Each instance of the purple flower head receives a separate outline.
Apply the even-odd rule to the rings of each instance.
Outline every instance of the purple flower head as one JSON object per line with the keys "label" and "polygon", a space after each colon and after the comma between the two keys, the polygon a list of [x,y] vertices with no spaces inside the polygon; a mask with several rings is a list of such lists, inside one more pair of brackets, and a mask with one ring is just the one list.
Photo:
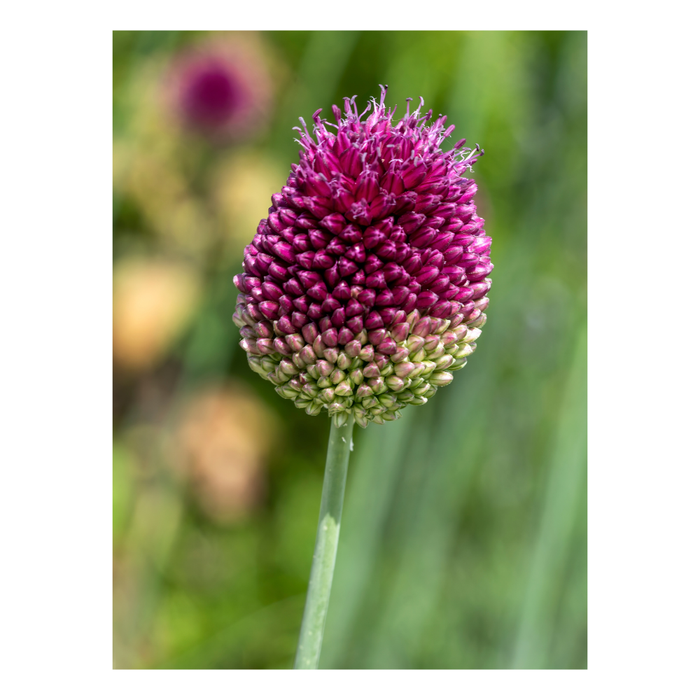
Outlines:
{"label": "purple flower head", "polygon": [[242,89],[235,73],[227,64],[215,57],[208,57],[198,65],[190,67],[189,74],[183,82],[183,88],[180,96],[182,113],[186,120],[195,127],[205,130],[220,128],[227,123],[242,101]]}
{"label": "purple flower head", "polygon": [[262,66],[263,62],[252,48],[219,40],[190,50],[177,58],[171,71],[169,83],[172,105],[179,120],[186,129],[216,140],[247,135],[265,120],[269,101],[269,81]]}
{"label": "purple flower head", "polygon": [[428,125],[432,113],[407,112],[394,126],[393,113],[384,106],[386,87],[382,87],[381,97],[359,115],[354,98],[345,100],[345,115],[334,105],[335,125],[320,118],[321,109],[313,115],[313,137],[302,120],[300,162],[293,165],[285,187],[272,197],[272,206],[244,253],[243,273],[233,279],[240,293],[233,319],[240,329],[250,366],[276,386],[277,392],[314,416],[326,409],[339,426],[352,416],[361,426],[395,419],[405,405],[420,405],[452,380],[452,373],[465,365],[486,320],[487,293],[491,285],[490,241],[472,199],[477,189],[474,180],[461,177],[484,151],[463,149],[464,139],[445,152],[439,147],[454,127],[445,128],[445,116]]}

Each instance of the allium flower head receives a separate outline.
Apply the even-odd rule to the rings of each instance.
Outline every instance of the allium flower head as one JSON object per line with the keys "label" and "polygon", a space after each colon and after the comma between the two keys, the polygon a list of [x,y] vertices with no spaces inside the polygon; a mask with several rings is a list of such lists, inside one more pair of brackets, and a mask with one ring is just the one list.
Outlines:
{"label": "allium flower head", "polygon": [[240,293],[233,319],[241,332],[250,367],[277,386],[276,391],[313,416],[326,409],[338,426],[352,416],[359,425],[396,419],[405,405],[421,405],[452,380],[452,373],[465,365],[486,320],[487,293],[491,285],[490,238],[484,234],[484,221],[476,215],[474,180],[461,177],[484,152],[463,149],[464,139],[446,152],[440,146],[455,127],[444,128],[444,115],[429,125],[432,112],[409,111],[393,126],[394,111],[384,106],[386,88],[380,98],[359,115],[354,98],[345,100],[345,115],[334,105],[335,125],[320,118],[320,109],[314,115],[313,138],[302,120],[300,162],[293,165],[286,186],[273,196],[268,218],[261,221],[251,244],[245,248],[244,271],[233,279]]}

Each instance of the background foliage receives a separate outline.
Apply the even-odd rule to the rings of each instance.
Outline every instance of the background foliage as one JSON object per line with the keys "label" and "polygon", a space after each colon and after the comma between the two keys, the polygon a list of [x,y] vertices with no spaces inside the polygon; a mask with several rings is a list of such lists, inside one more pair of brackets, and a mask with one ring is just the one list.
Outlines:
{"label": "background foliage", "polygon": [[[237,295],[230,279],[241,269],[242,252],[297,155],[293,125],[355,93],[360,104],[388,83],[390,104],[418,97],[457,125],[454,138],[477,142],[487,150],[475,167],[478,206],[493,240],[494,271],[488,322],[467,367],[425,406],[406,410],[401,421],[356,430],[336,574],[321,665],[328,668],[586,668],[586,34],[579,32],[277,32],[268,33],[114,32],[114,664],[120,668],[291,668],[300,624],[318,514],[328,421],[305,415],[248,369],[231,317]],[[260,90],[261,113],[248,129],[213,139],[185,127],[167,96],[168,79],[189,50],[225,45],[234,47]]]}

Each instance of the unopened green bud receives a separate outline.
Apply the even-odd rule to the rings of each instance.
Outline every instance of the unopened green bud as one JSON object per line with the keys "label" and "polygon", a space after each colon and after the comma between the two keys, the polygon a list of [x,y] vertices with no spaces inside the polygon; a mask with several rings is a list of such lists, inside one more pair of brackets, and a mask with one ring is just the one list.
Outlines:
{"label": "unopened green bud", "polygon": [[479,327],[472,327],[465,336],[464,341],[471,343],[475,342],[478,339],[482,332]]}
{"label": "unopened green bud", "polygon": [[402,390],[404,386],[404,381],[399,377],[395,375],[391,375],[385,379],[386,383],[390,390],[397,392]]}
{"label": "unopened green bud", "polygon": [[404,347],[400,347],[395,354],[391,355],[391,361],[396,364],[397,363],[401,363],[405,361],[409,356],[409,352],[408,348]]}
{"label": "unopened green bud", "polygon": [[262,369],[263,369],[265,373],[269,373],[274,371],[276,367],[276,363],[268,358],[266,357],[261,359],[260,365]]}
{"label": "unopened green bud", "polygon": [[380,376],[380,372],[379,368],[375,362],[369,362],[365,367],[362,372],[365,378],[375,378]]}
{"label": "unopened green bud", "polygon": [[335,397],[335,391],[331,388],[324,388],[319,394],[317,398],[325,404],[328,404],[334,401]]}
{"label": "unopened green bud", "polygon": [[438,325],[435,332],[437,335],[441,335],[446,332],[449,328],[451,324],[450,319],[442,319]]}
{"label": "unopened green bud", "polygon": [[[337,396],[353,396],[353,388],[348,380],[344,380],[336,386],[334,391]],[[330,388],[329,391],[333,391]]]}
{"label": "unopened green bud", "polygon": [[263,369],[261,365],[261,360],[258,356],[248,355],[248,363],[252,370],[259,374],[264,376],[266,373]]}
{"label": "unopened green bud", "polygon": [[279,386],[275,387],[275,391],[281,396],[286,399],[295,399],[298,395],[300,393],[294,390],[287,385],[283,386]]}
{"label": "unopened green bud", "polygon": [[360,353],[362,349],[362,345],[358,340],[353,340],[345,345],[345,352],[348,356],[352,358],[356,358]]}
{"label": "unopened green bud", "polygon": [[290,377],[295,376],[300,372],[290,360],[286,358],[280,361],[279,367],[281,371],[286,375]]}
{"label": "unopened green bud", "polygon": [[469,330],[469,326],[465,324],[461,324],[456,327],[452,331],[455,335],[458,342],[463,340]]}
{"label": "unopened green bud", "polygon": [[339,428],[346,424],[350,414],[344,411],[332,415],[332,419],[335,427]]}
{"label": "unopened green bud", "polygon": [[305,365],[310,365],[315,364],[317,358],[315,353],[310,345],[306,345],[299,354],[301,358]]}
{"label": "unopened green bud", "polygon": [[320,335],[319,335],[314,338],[312,346],[313,350],[315,354],[318,358],[322,358],[323,354],[326,349],[326,345],[324,344]]}
{"label": "unopened green bud", "polygon": [[458,341],[456,335],[453,331],[447,331],[441,336],[441,341],[446,349],[448,348]]}
{"label": "unopened green bud", "polygon": [[322,411],[323,405],[319,403],[313,402],[305,409],[306,414],[314,416],[317,415]]}
{"label": "unopened green bud", "polygon": [[434,371],[436,367],[436,363],[430,360],[427,360],[423,363],[424,367],[422,373],[423,376],[427,376],[431,375]]}
{"label": "unopened green bud", "polygon": [[361,369],[357,368],[352,370],[349,374],[350,379],[359,387],[364,381],[364,376]]}
{"label": "unopened green bud", "polygon": [[266,379],[277,386],[285,384],[289,380],[283,373],[281,377],[278,374],[279,368],[274,369],[276,370],[270,372],[266,375]]}
{"label": "unopened green bud", "polygon": [[387,408],[392,408],[396,406],[397,401],[393,394],[389,393],[381,394],[378,399],[381,404]]}
{"label": "unopened green bud", "polygon": [[396,376],[403,378],[407,377],[415,369],[415,365],[411,362],[402,362],[393,366]]}
{"label": "unopened green bud", "polygon": [[354,418],[356,422],[360,427],[365,428],[367,427],[369,420],[365,412],[359,407],[355,407],[353,411]]}
{"label": "unopened green bud", "polygon": [[427,354],[424,348],[420,348],[420,349],[410,355],[410,360],[415,363],[421,362],[426,358]]}
{"label": "unopened green bud", "polygon": [[295,366],[300,370],[305,370],[306,366],[306,362],[301,358],[301,352],[295,352],[292,356],[292,361]]}
{"label": "unopened green bud", "polygon": [[321,376],[327,377],[330,376],[334,369],[332,364],[324,359],[317,362],[315,366],[319,372]]}
{"label": "unopened green bud", "polygon": [[429,380],[432,385],[440,387],[445,386],[452,382],[453,376],[450,372],[442,371],[436,371],[431,375]]}
{"label": "unopened green bud", "polygon": [[487,316],[486,314],[482,312],[478,318],[474,321],[471,324],[472,328],[479,329],[485,324],[487,320]]}
{"label": "unopened green bud", "polygon": [[438,342],[436,346],[428,355],[428,359],[433,360],[433,361],[441,357],[445,354],[445,347],[442,342]]}
{"label": "unopened green bud", "polygon": [[437,335],[431,334],[426,336],[424,346],[423,346],[427,353],[432,352],[437,346],[440,341],[440,337]]}
{"label": "unopened green bud", "polygon": [[339,355],[338,349],[334,347],[328,348],[323,352],[324,359],[333,365],[336,365]]}
{"label": "unopened green bud", "polygon": [[330,378],[333,384],[338,384],[343,381],[346,377],[346,373],[339,369],[336,369],[331,373]]}
{"label": "unopened green bud", "polygon": [[459,343],[458,342],[456,351],[454,351],[453,356],[455,359],[459,359],[467,357],[473,353],[474,348],[466,340]]}
{"label": "unopened green bud", "polygon": [[409,378],[413,379],[422,375],[424,368],[424,364],[422,361],[414,362],[414,369],[409,373]]}
{"label": "unopened green bud", "polygon": [[394,367],[393,363],[389,362],[387,362],[384,367],[380,370],[380,375],[384,377],[386,377],[393,374],[394,372]]}
{"label": "unopened green bud", "polygon": [[426,397],[422,396],[415,396],[406,403],[408,403],[412,405],[422,405],[426,403],[427,403],[428,399]]}
{"label": "unopened green bud", "polygon": [[406,342],[406,346],[411,354],[420,350],[423,346],[425,342],[425,338],[417,335],[410,335]]}
{"label": "unopened green bud", "polygon": [[298,333],[285,336],[285,341],[292,351],[292,352],[296,353],[301,351],[305,344],[303,337]]}
{"label": "unopened green bud", "polygon": [[319,394],[319,390],[315,383],[309,383],[303,386],[302,392],[309,397],[315,397]]}
{"label": "unopened green bud", "polygon": [[370,387],[375,395],[378,395],[387,391],[387,388],[384,381],[383,377],[373,377],[368,380],[367,383]]}
{"label": "unopened green bud", "polygon": [[431,388],[430,384],[427,382],[416,388],[412,387],[411,390],[415,396],[422,396],[426,394]]}
{"label": "unopened green bud", "polygon": [[452,355],[446,353],[436,360],[435,364],[438,371],[442,371],[447,369],[452,366],[455,361]]}
{"label": "unopened green bud", "polygon": [[464,367],[467,363],[467,357],[463,357],[465,358],[455,359],[453,364],[450,369],[454,372]]}
{"label": "unopened green bud", "polygon": [[371,387],[367,384],[363,384],[358,387],[355,394],[358,399],[363,399],[368,397],[373,396],[374,393]]}
{"label": "unopened green bud", "polygon": [[339,368],[343,370],[347,370],[350,366],[351,362],[351,359],[346,353],[342,352],[338,354],[336,363]]}
{"label": "unopened green bud", "polygon": [[369,344],[364,346],[361,350],[359,354],[360,359],[366,362],[371,362],[374,358],[374,346]]}

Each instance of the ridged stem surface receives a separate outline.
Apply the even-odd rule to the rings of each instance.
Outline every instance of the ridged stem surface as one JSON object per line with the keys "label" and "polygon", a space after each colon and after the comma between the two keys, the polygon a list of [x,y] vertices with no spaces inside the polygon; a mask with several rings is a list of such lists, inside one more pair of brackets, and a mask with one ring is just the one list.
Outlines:
{"label": "ridged stem surface", "polygon": [[331,425],[321,501],[321,505],[315,546],[309,584],[294,669],[318,669],[326,617],[329,603],[338,543],[349,456],[352,445],[352,435],[354,423],[351,417],[343,427],[336,427],[335,422],[331,420]]}

